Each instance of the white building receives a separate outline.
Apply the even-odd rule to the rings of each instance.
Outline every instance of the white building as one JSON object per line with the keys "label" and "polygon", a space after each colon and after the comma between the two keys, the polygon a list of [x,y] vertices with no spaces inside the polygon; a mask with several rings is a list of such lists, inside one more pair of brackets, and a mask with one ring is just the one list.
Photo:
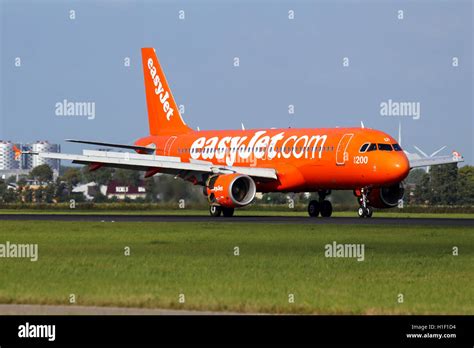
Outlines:
{"label": "white building", "polygon": [[8,171],[18,169],[20,168],[20,161],[15,159],[15,152],[14,150],[15,144],[9,141],[0,141],[0,170],[3,171]]}
{"label": "white building", "polygon": [[[54,159],[42,158],[38,156],[32,155],[23,156],[23,164],[22,162],[23,169],[28,169],[30,170],[40,165],[46,164],[50,166],[53,171],[59,172],[60,166],[60,160]],[[53,144],[46,141],[38,141],[31,144],[24,144],[22,147],[23,151],[42,152],[53,152],[60,153],[60,144]]]}

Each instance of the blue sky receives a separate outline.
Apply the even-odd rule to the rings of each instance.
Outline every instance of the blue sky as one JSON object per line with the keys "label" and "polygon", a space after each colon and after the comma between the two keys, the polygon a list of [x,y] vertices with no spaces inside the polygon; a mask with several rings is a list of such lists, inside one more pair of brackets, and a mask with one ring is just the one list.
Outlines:
{"label": "blue sky", "polygon": [[[362,119],[366,126],[385,131],[397,137],[399,121],[403,130],[402,146],[413,153],[415,144],[429,153],[446,144],[447,148],[441,155],[456,149],[465,156],[467,163],[473,164],[473,83],[472,56],[473,8],[471,1],[257,1],[46,1],[0,0],[1,75],[0,86],[0,139],[27,142],[45,139],[63,144],[63,152],[78,152],[83,146],[63,143],[66,137],[129,143],[148,133],[140,50],[144,46],[155,47],[177,102],[185,105],[184,118],[191,127],[224,129],[239,128],[242,121],[249,128],[358,126]],[[60,117],[55,114],[55,104],[64,100],[95,103],[96,114],[93,120],[82,117]],[[389,100],[420,103],[421,118],[380,115],[380,104]],[[240,67],[234,67],[234,57],[240,57]],[[131,67],[124,66],[125,57],[130,57]],[[295,114],[288,114],[289,104],[294,105]],[[343,57],[349,58],[349,66],[343,67]],[[457,57],[459,65],[453,68],[453,57]],[[294,12],[294,19],[288,19],[290,9]],[[15,66],[16,58],[21,58],[21,66]],[[70,10],[75,11],[75,19],[70,19]],[[179,19],[181,9],[186,17]],[[401,9],[404,19],[398,18]]]}

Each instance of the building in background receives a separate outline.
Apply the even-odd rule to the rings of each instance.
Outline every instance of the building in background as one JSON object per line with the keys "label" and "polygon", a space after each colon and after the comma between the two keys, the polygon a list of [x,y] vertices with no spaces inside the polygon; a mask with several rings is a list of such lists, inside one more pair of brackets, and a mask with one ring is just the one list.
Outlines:
{"label": "building in background", "polygon": [[16,145],[10,141],[0,141],[0,171],[5,171],[16,170],[20,169],[20,162],[15,159],[15,153],[14,148]]}
{"label": "building in background", "polygon": [[4,141],[0,140],[0,179],[6,179],[14,175],[18,181],[19,176],[28,175],[31,170],[39,165],[46,164],[50,166],[53,171],[53,177],[57,178],[59,174],[60,164],[60,160],[40,158],[37,156],[25,154],[15,159],[15,147],[22,150],[24,152],[28,151],[35,152],[60,152],[60,145],[50,143],[47,141],[37,141],[33,143],[24,144],[14,143],[10,141]]}
{"label": "building in background", "polygon": [[106,193],[107,198],[110,199],[115,198],[119,200],[129,199],[131,200],[135,200],[139,198],[144,199],[146,198],[146,190],[144,182],[140,182],[138,186],[130,185],[123,185],[118,183],[114,181],[110,181],[107,186]]}
{"label": "building in background", "polygon": [[[52,159],[48,159],[37,156],[25,155],[27,156],[22,156],[23,168],[30,170],[40,165],[46,164],[50,166],[52,170],[59,173],[60,165],[60,160]],[[60,144],[53,144],[46,141],[38,141],[31,144],[27,144],[23,145],[23,151],[42,152],[53,152],[60,153]]]}

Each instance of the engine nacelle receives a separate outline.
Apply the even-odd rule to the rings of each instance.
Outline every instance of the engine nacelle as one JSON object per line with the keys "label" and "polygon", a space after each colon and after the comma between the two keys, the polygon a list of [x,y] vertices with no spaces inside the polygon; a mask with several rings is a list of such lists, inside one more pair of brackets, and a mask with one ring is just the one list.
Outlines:
{"label": "engine nacelle", "polygon": [[250,204],[256,195],[256,185],[253,179],[248,176],[240,174],[226,174],[224,175],[216,175],[212,176],[208,179],[206,187],[208,199],[211,204],[218,204],[224,207],[230,208],[241,207]]}
{"label": "engine nacelle", "polygon": [[369,205],[376,208],[389,208],[397,206],[400,199],[402,199],[404,195],[404,189],[403,184],[399,183],[388,187],[376,188],[371,190],[368,196]]}

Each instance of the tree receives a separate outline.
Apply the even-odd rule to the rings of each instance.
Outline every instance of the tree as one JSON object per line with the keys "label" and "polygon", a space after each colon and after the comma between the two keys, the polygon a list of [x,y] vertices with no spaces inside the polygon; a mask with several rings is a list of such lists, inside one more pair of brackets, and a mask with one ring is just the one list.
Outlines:
{"label": "tree", "polygon": [[57,186],[53,183],[51,183],[45,188],[44,193],[44,202],[49,203],[53,203],[54,198],[55,194],[55,186]]}
{"label": "tree", "polygon": [[458,191],[459,203],[466,205],[474,205],[474,166],[465,166],[460,168],[458,172],[458,182],[459,180]]}
{"label": "tree", "polygon": [[154,203],[158,201],[157,197],[158,193],[158,189],[156,184],[155,177],[150,177],[145,179],[146,199],[145,197],[146,202],[150,202]]}
{"label": "tree", "polygon": [[262,201],[267,204],[286,204],[288,201],[286,197],[288,195],[284,193],[275,192],[271,192],[269,193],[265,193],[263,196],[263,197]]}
{"label": "tree", "polygon": [[458,172],[457,163],[453,163],[445,165],[432,166],[430,170],[430,183],[432,195],[431,200],[432,204],[448,205],[452,205],[457,203],[458,197]]}
{"label": "tree", "polygon": [[410,171],[408,177],[405,179],[406,183],[410,184],[414,184],[418,185],[421,181],[423,177],[426,173],[425,170],[421,169],[415,169]]}
{"label": "tree", "polygon": [[423,171],[421,178],[420,178],[418,183],[416,183],[416,186],[414,194],[414,200],[416,204],[424,204],[429,203],[432,199],[430,180],[430,175],[427,173]]}
{"label": "tree", "polygon": [[71,192],[72,192],[73,187],[77,185],[77,184],[81,182],[82,176],[80,169],[71,167],[67,169],[66,169],[62,178],[65,182],[70,193]]}
{"label": "tree", "polygon": [[43,200],[43,195],[44,189],[42,187],[38,187],[40,188],[34,190],[33,192],[34,202],[37,203],[41,203]]}
{"label": "tree", "polygon": [[7,183],[0,181],[0,202],[5,203],[10,203],[15,202],[18,198],[18,194],[15,190],[11,189],[9,189]]}
{"label": "tree", "polygon": [[100,192],[100,190],[99,189],[93,199],[93,202],[96,203],[101,203],[106,202],[108,201],[107,196],[106,196]]}
{"label": "tree", "polygon": [[17,176],[13,175],[9,177],[8,177],[6,181],[8,183],[16,183],[16,177]]}
{"label": "tree", "polygon": [[114,180],[116,180],[118,184],[123,185],[130,185],[137,186],[140,184],[141,180],[141,176],[139,171],[126,169],[116,169],[114,175]]}
{"label": "tree", "polygon": [[111,180],[113,173],[113,168],[103,167],[93,171],[90,171],[88,167],[86,166],[82,168],[82,175],[84,179],[85,182],[94,182],[99,185],[105,185]]}
{"label": "tree", "polygon": [[51,168],[47,164],[43,164],[34,168],[31,170],[29,175],[31,179],[33,179],[37,180],[41,182],[48,182],[52,180],[53,176],[53,172]]}
{"label": "tree", "polygon": [[189,182],[181,179],[176,179],[171,176],[167,175],[160,175],[156,177],[156,191],[159,195],[160,201],[177,203],[181,198],[188,202],[204,203],[207,200],[203,194],[203,186],[196,186]]}
{"label": "tree", "polygon": [[18,180],[17,185],[20,187],[18,188],[22,188],[26,186],[27,184],[26,178],[24,177],[22,177]]}
{"label": "tree", "polygon": [[24,201],[27,203],[31,203],[33,200],[33,190],[31,188],[27,187],[26,187],[24,191]]}
{"label": "tree", "polygon": [[64,182],[61,182],[60,178],[57,178],[56,183],[54,187],[54,196],[58,203],[59,202],[64,202],[68,201],[69,197],[69,193]]}

